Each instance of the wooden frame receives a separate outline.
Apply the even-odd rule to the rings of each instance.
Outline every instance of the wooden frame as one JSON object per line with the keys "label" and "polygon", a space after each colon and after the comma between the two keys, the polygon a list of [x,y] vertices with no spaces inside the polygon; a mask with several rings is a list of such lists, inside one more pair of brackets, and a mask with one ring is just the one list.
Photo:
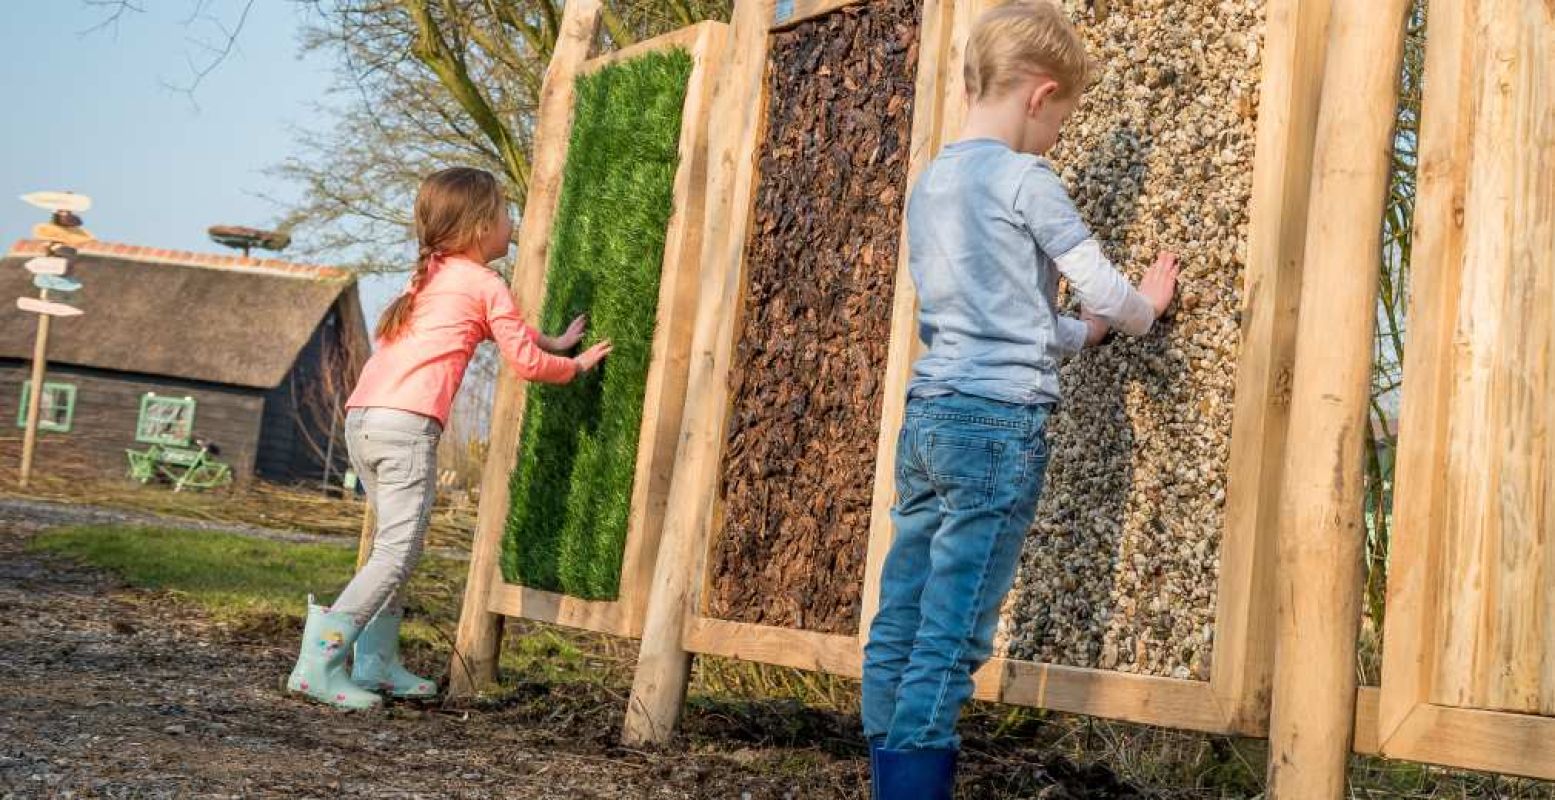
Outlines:
{"label": "wooden frame", "polygon": [[482,494],[449,692],[465,694],[494,678],[499,615],[525,618],[623,636],[639,636],[658,545],[684,404],[692,318],[697,308],[707,162],[706,136],[713,82],[722,63],[726,24],[705,22],[592,59],[585,58],[598,30],[599,0],[570,0],[564,10],[562,31],[545,77],[535,141],[534,170],[519,237],[515,290],[519,305],[533,323],[543,307],[551,231],[559,200],[570,135],[575,81],[581,76],[650,52],[683,47],[695,61],[687,88],[679,143],[680,162],[674,180],[673,213],[668,224],[656,326],[647,383],[619,596],[615,601],[590,601],[504,582],[499,556],[510,499],[505,488],[515,464],[526,394],[504,365],[499,376],[490,449],[482,484],[494,488]]}
{"label": "wooden frame", "polygon": [[[498,574],[489,592],[491,612],[628,637],[639,637],[657,551],[682,416],[692,317],[696,309],[706,174],[706,130],[711,97],[710,82],[721,61],[726,25],[718,22],[704,22],[588,60],[579,66],[572,80],[649,53],[681,48],[696,60],[687,90],[680,142],[680,161],[674,183],[674,213],[669,221],[654,340],[645,396],[619,597],[613,601],[591,601],[508,583]],[[522,415],[506,415],[500,405],[494,412],[495,425],[522,426]],[[536,147],[567,147],[570,123],[557,141],[536,141]],[[532,305],[543,308],[543,298]],[[500,457],[494,450],[488,459]]]}
{"label": "wooden frame", "polygon": [[[1554,567],[1551,447],[1526,453],[1527,442],[1538,444],[1555,398],[1548,353],[1554,344],[1555,205],[1550,180],[1555,158],[1555,7],[1521,0],[1439,0],[1431,3],[1421,133],[1409,347],[1405,357],[1406,389],[1400,427],[1393,544],[1380,697],[1374,735],[1384,756],[1555,779],[1555,717],[1555,673],[1555,629],[1549,625],[1549,584]],[[1510,616],[1498,613],[1497,594],[1525,598]],[[1517,372],[1516,386],[1496,379],[1506,369]]]}
{"label": "wooden frame", "polygon": [[[739,326],[739,302],[743,292],[746,239],[755,205],[756,165],[768,98],[763,80],[772,35],[799,23],[867,0],[831,0],[803,3],[797,9],[765,0],[738,9],[734,21],[739,72],[729,71],[727,80],[744,82],[745,90],[726,95],[739,109],[720,103],[720,114],[740,113],[733,152],[736,187],[733,196],[723,250],[707,263],[709,270],[726,269],[719,307],[725,311],[716,322],[715,360],[698,364],[712,370],[709,383],[719,395],[718,412],[687,423],[707,426],[698,440],[706,450],[701,454],[703,469],[683,477],[696,485],[684,491],[700,493],[694,504],[710,511],[689,534],[703,551],[696,558],[695,580],[706,583],[707,552],[723,522],[717,475],[722,463],[724,425],[728,415],[727,377],[732,361],[729,357]],[[698,586],[692,594],[678,637],[688,652],[779,664],[851,676],[859,675],[861,664],[858,635],[824,633],[703,617],[704,586]],[[927,0],[924,7],[907,178],[909,185],[937,149],[937,124],[945,53],[942,44],[951,13],[951,3]],[[911,338],[898,335],[904,324],[911,327],[914,310],[904,248],[897,273],[886,375],[900,375],[904,386]],[[878,501],[880,480],[878,476],[870,532],[870,558],[881,526]],[[888,381],[885,396],[886,417],[894,405],[901,410]],[[700,342],[692,347],[700,354],[708,343]],[[894,436],[881,436],[894,446]]]}
{"label": "wooden frame", "polygon": [[[1265,731],[1272,664],[1272,604],[1258,587],[1270,577],[1288,382],[1294,356],[1295,297],[1299,289],[1307,182],[1315,128],[1327,0],[1275,0],[1270,5],[1253,200],[1252,257],[1247,265],[1242,363],[1248,366],[1238,380],[1219,614],[1227,623],[1218,630],[1212,680],[1192,681],[994,658],[976,677],[978,698],[1206,731],[1259,735]],[[861,1],[819,0],[774,4],[769,0],[736,8],[732,62],[718,103],[724,137],[710,190],[727,194],[718,210],[729,209],[723,242],[708,250],[705,295],[709,300],[699,319],[691,386],[719,399],[691,398],[666,535],[680,539],[660,563],[659,572],[690,573],[690,582],[660,576],[662,632],[678,634],[683,650],[856,677],[862,672],[861,647],[878,602],[879,573],[891,540],[892,470],[877,468],[859,633],[836,635],[706,618],[701,609],[711,536],[720,526],[717,486],[728,400],[723,395],[737,323],[745,244],[754,198],[757,150],[766,109],[761,83],[771,34]],[[928,0],[924,5],[908,184],[962,125],[965,109],[961,53],[974,21],[994,0],[951,2]],[[916,302],[907,268],[905,230],[893,307],[877,465],[892,465],[912,359],[917,351]],[[665,736],[679,713],[659,696],[683,692],[683,654],[644,643],[645,661],[659,671],[650,678],[640,671],[627,725],[628,740],[649,741]],[[669,620],[677,603],[682,615],[672,628]]]}

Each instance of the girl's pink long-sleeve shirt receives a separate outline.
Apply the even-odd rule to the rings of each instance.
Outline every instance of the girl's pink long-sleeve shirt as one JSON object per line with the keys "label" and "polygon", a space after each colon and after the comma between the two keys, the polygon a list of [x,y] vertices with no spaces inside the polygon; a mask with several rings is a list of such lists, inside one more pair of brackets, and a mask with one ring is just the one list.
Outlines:
{"label": "girl's pink long-sleeve shirt", "polygon": [[538,332],[522,320],[508,287],[498,273],[465,258],[444,257],[431,264],[427,278],[417,294],[409,324],[393,342],[379,341],[377,350],[366,363],[346,408],[393,408],[432,417],[445,427],[452,403],[475,347],[486,339],[494,340],[507,363],[524,380],[546,383],[566,383],[574,377],[577,368],[574,359],[547,354],[538,344]]}

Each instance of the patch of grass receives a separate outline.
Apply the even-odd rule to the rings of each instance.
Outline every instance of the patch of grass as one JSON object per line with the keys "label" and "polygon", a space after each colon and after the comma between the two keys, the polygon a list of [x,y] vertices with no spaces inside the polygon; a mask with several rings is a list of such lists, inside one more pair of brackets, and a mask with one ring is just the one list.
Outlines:
{"label": "patch of grass", "polygon": [[651,354],[667,226],[671,215],[684,99],[693,61],[683,49],[645,55],[586,76],[577,83],[573,130],[553,238],[547,296],[542,316],[544,330],[561,330],[577,314],[588,313],[592,337],[613,341],[614,352],[599,372],[569,386],[529,386],[518,461],[510,482],[512,500],[501,566],[508,581],[597,601],[617,598],[631,502],[644,395]]}
{"label": "patch of grass", "polygon": [[[136,588],[164,591],[199,607],[214,619],[241,629],[289,636],[300,631],[309,592],[325,601],[346,584],[354,570],[355,550],[346,547],[267,540],[226,533],[148,527],[84,526],[50,529],[29,542],[29,550],[57,554],[113,573]],[[501,662],[506,683],[579,683],[624,686],[631,680],[625,640],[510,619]],[[404,629],[406,651],[431,671],[447,664],[460,608],[467,563],[426,555],[414,573],[408,599],[410,614]]]}
{"label": "patch of grass", "polygon": [[295,544],[227,534],[147,527],[85,526],[50,530],[33,539],[30,548],[68,556],[78,561],[114,572],[136,587],[170,591],[191,598],[219,619],[234,620],[246,615],[265,614],[301,617],[306,614],[306,596],[311,592],[321,595],[341,589],[353,572],[355,552],[347,548],[318,544]]}

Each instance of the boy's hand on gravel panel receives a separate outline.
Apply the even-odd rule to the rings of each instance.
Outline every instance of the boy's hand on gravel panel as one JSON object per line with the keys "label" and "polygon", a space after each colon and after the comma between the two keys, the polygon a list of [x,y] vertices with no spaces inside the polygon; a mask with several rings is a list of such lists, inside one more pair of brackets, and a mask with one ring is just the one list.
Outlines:
{"label": "boy's hand on gravel panel", "polygon": [[1170,304],[1174,296],[1179,273],[1178,258],[1176,254],[1162,251],[1158,256],[1156,261],[1145,273],[1140,282],[1138,289],[1152,304],[1157,318],[1161,316]]}
{"label": "boy's hand on gravel panel", "polygon": [[612,344],[607,341],[596,344],[574,359],[578,369],[577,374],[581,375],[592,370],[612,352]]}

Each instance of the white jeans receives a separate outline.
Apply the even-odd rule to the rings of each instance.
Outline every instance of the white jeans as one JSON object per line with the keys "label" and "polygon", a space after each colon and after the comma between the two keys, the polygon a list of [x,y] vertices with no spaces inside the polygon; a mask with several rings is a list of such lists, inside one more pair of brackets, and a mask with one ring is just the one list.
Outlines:
{"label": "white jeans", "polygon": [[442,430],[437,420],[411,412],[385,408],[350,409],[346,422],[347,445],[351,463],[363,484],[376,516],[375,538],[369,559],[341,593],[330,610],[349,613],[359,626],[383,609],[397,614],[403,611],[405,586],[422,553],[429,518],[436,494],[436,449]]}

